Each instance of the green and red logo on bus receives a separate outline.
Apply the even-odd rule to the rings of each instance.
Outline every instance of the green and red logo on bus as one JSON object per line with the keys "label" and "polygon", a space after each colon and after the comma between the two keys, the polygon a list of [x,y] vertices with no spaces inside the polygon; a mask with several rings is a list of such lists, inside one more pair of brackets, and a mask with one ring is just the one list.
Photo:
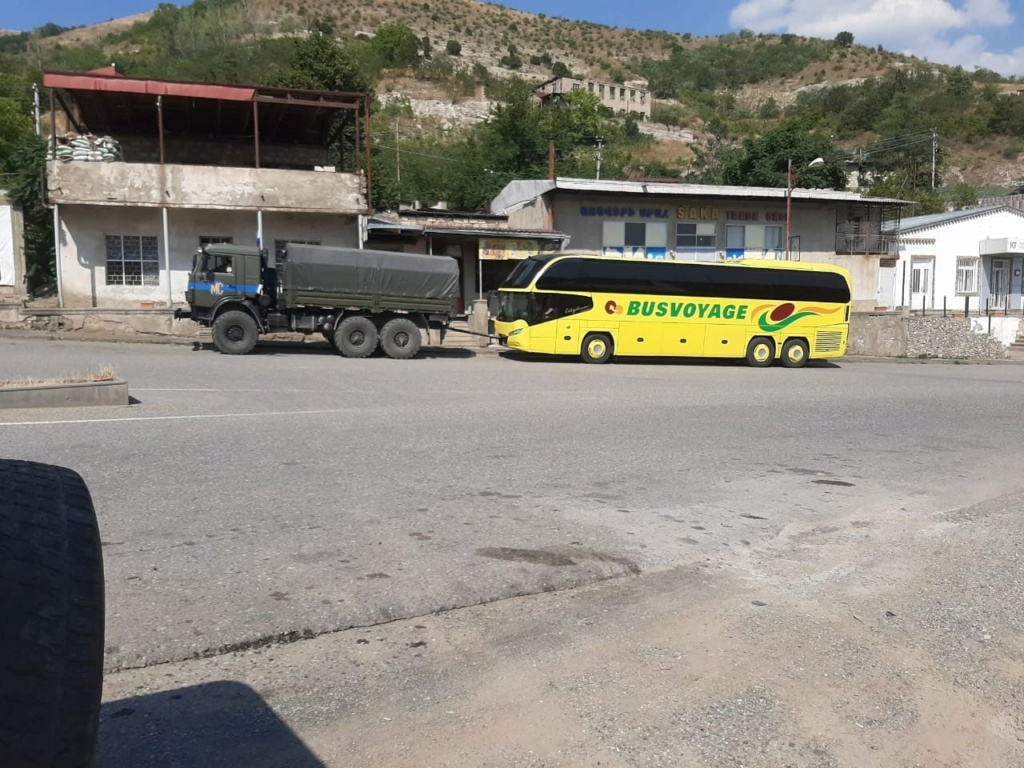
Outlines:
{"label": "green and red logo on bus", "polygon": [[829,315],[839,311],[843,307],[838,307],[831,309],[819,307],[807,307],[797,312],[794,304],[789,302],[774,306],[770,305],[762,305],[754,309],[752,315],[758,315],[757,320],[758,327],[764,332],[773,333],[780,331],[804,317]]}

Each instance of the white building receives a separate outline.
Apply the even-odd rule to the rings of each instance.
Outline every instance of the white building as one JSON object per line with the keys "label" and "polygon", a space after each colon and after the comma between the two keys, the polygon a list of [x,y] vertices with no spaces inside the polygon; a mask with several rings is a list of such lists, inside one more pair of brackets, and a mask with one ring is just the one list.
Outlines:
{"label": "white building", "polygon": [[970,313],[992,311],[1007,314],[1022,311],[1022,288],[1024,277],[1024,211],[1006,206],[983,206],[965,210],[914,217],[903,220],[900,227],[899,248],[900,257],[898,282],[899,304],[913,311],[942,310]]}
{"label": "white building", "polygon": [[[55,212],[59,304],[62,309],[150,310],[170,316],[171,307],[182,303],[195,252],[201,244],[214,241],[255,244],[279,251],[287,241],[356,247],[360,241],[360,216],[369,213],[364,172],[364,155],[370,156],[360,126],[368,104],[363,95],[230,85],[211,85],[127,78],[109,69],[88,73],[44,72],[43,85],[50,89],[51,109],[59,104],[64,114],[55,116],[54,126],[66,124],[69,133],[52,133],[47,171],[48,200]],[[337,173],[327,149],[332,126],[340,114],[355,124],[355,142]]]}
{"label": "white building", "polygon": [[627,256],[680,260],[722,260],[736,258],[778,258],[833,263],[849,270],[852,276],[854,310],[867,310],[892,306],[892,287],[896,263],[896,237],[883,229],[889,220],[898,226],[901,200],[865,197],[853,192],[816,189],[794,189],[787,202],[787,189],[626,181],[559,178],[548,180],[519,180],[510,182],[491,203],[492,212],[508,215],[509,226],[519,229],[537,228],[561,231],[571,239],[571,247]]}
{"label": "white building", "polygon": [[25,293],[25,274],[22,215],[19,209],[13,206],[3,191],[0,191],[0,303],[18,301]]}

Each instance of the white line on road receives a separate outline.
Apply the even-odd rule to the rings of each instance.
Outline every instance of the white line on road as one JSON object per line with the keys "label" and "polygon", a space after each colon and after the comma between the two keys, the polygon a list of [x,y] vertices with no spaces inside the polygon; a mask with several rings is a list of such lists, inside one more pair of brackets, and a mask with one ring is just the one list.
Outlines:
{"label": "white line on road", "polygon": [[323,410],[271,412],[202,414],[167,416],[147,416],[114,418],[80,419],[15,422],[0,422],[0,427],[21,426],[64,425],[86,423],[100,423],[154,421],[248,417],[266,417],[312,415],[323,415],[349,412],[351,409],[327,409]]}

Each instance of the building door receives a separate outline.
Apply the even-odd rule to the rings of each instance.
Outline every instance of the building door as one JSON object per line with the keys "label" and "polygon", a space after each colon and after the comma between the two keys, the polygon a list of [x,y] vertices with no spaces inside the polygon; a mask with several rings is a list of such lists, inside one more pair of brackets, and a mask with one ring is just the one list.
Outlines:
{"label": "building door", "polygon": [[990,280],[990,309],[1007,309],[1009,305],[1010,275],[1010,259],[1002,258],[993,258],[991,263]]}
{"label": "building door", "polygon": [[932,308],[934,258],[919,259],[915,258],[912,263],[911,280],[911,310]]}
{"label": "building door", "polygon": [[896,298],[897,258],[884,258],[879,260],[879,279],[876,306],[891,309],[895,308]]}

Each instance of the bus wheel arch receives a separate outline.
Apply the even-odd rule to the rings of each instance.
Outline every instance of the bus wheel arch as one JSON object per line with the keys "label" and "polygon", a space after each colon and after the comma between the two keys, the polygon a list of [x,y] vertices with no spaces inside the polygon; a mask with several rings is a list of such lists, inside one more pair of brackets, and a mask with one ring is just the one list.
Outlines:
{"label": "bus wheel arch", "polygon": [[749,341],[745,357],[747,364],[753,367],[768,367],[774,362],[776,355],[776,346],[774,340],[766,336],[756,336]]}
{"label": "bus wheel arch", "polygon": [[803,367],[807,364],[809,357],[809,345],[806,339],[795,337],[786,340],[783,345],[781,353],[781,361],[783,366],[789,368],[799,368]]}
{"label": "bus wheel arch", "polygon": [[580,356],[583,362],[593,364],[602,364],[607,362],[612,358],[614,351],[614,343],[610,334],[601,332],[590,332],[584,338],[581,347]]}

